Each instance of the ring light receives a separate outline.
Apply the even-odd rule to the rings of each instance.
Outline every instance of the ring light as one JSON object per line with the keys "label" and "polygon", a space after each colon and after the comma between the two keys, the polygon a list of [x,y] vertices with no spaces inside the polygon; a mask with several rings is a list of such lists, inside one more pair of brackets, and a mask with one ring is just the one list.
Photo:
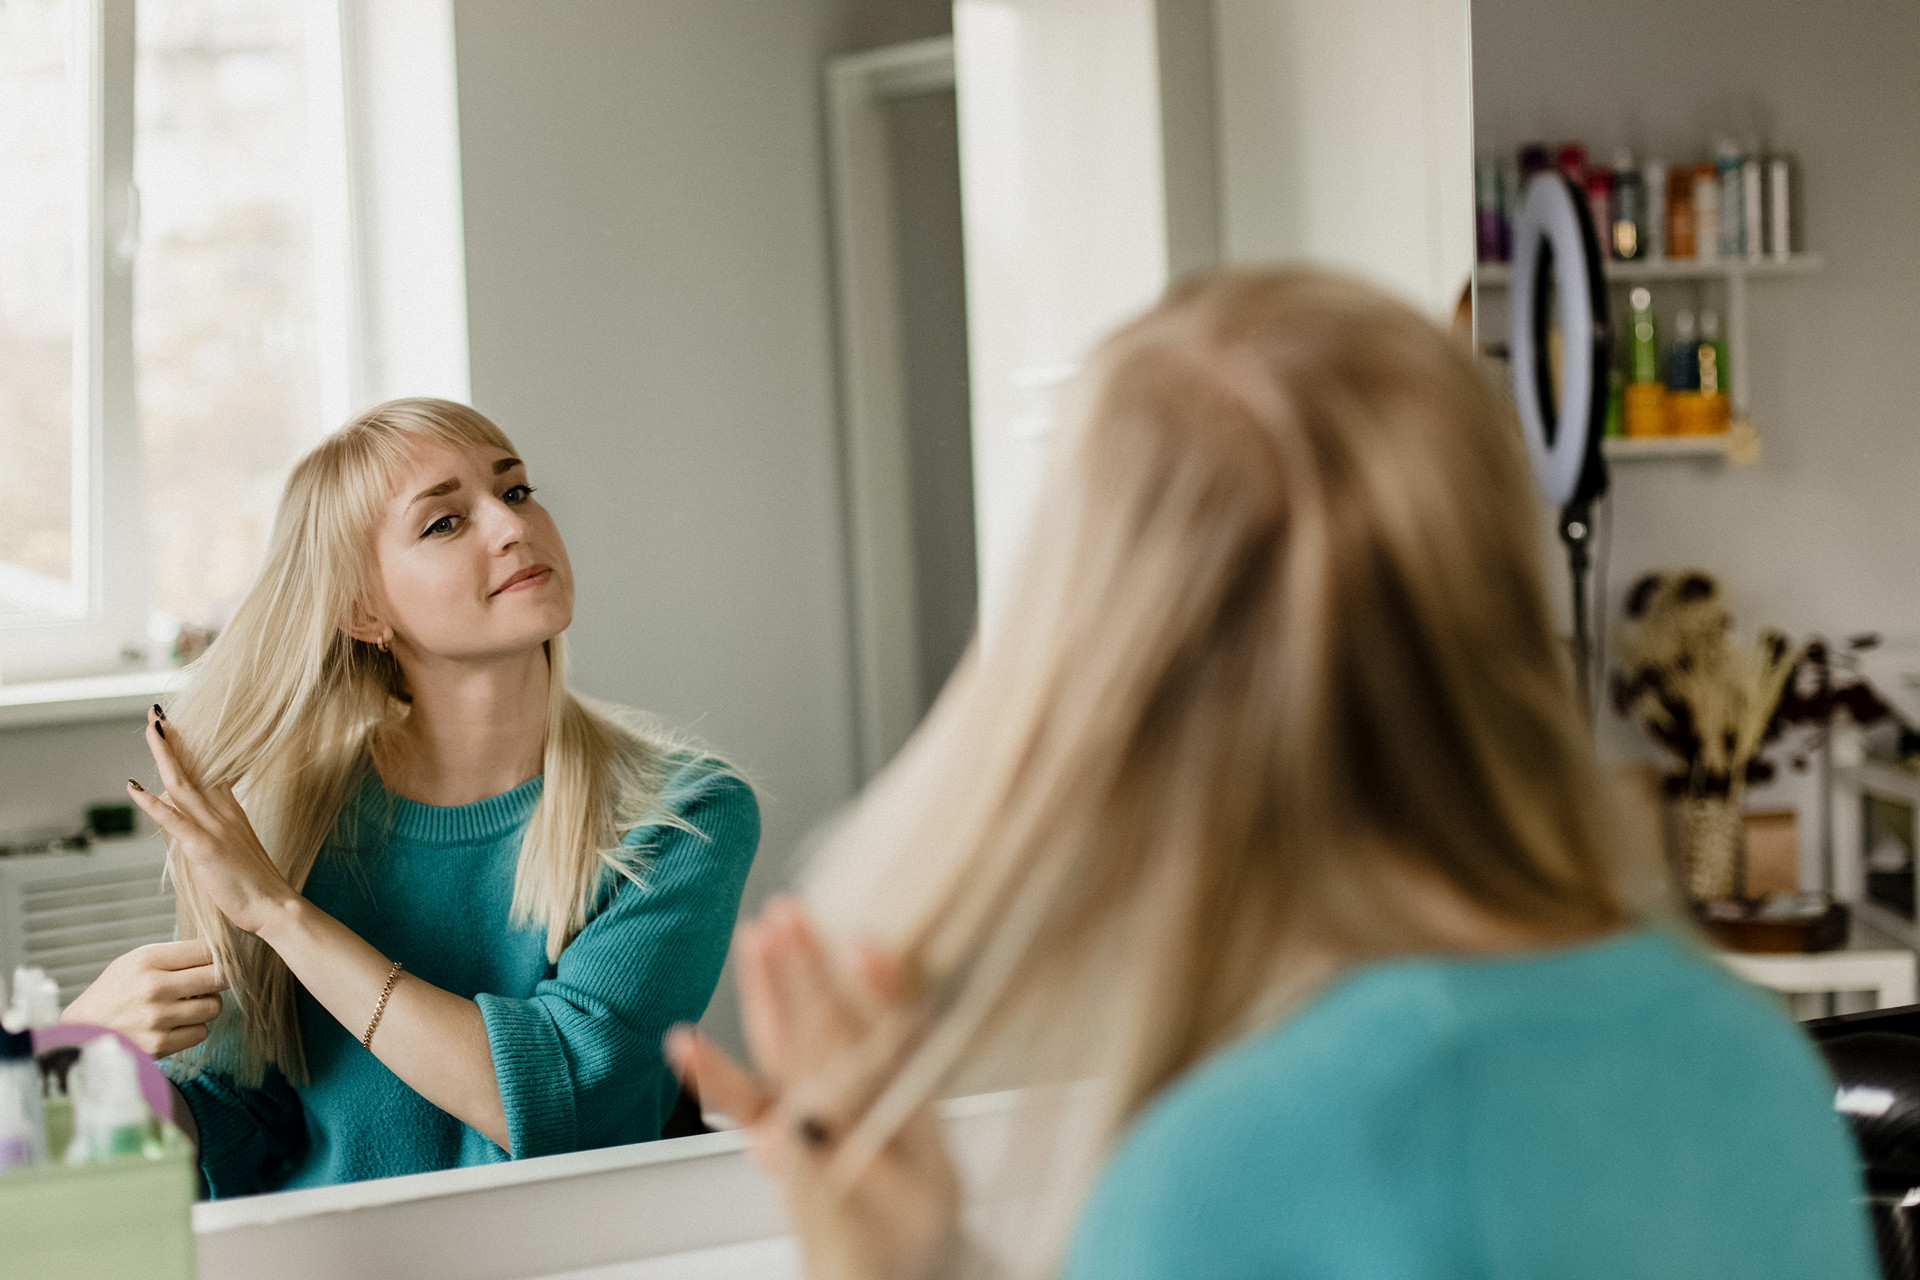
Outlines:
{"label": "ring light", "polygon": [[[1529,454],[1546,499],[1555,507],[1598,496],[1607,485],[1599,446],[1608,401],[1605,376],[1610,344],[1607,294],[1595,232],[1583,197],[1559,173],[1540,173],[1530,181],[1515,231],[1509,323],[1514,393]],[[1551,267],[1563,340],[1558,395],[1554,395],[1547,337],[1549,331],[1547,269]],[[1541,251],[1551,245],[1550,259]]]}
{"label": "ring light", "polygon": [[[1509,330],[1513,390],[1530,461],[1544,495],[1559,511],[1559,533],[1567,549],[1572,593],[1573,654],[1581,700],[1591,713],[1592,646],[1585,579],[1591,562],[1592,502],[1607,489],[1607,474],[1600,447],[1608,396],[1607,379],[1611,342],[1608,295],[1600,247],[1586,199],[1561,173],[1547,172],[1532,177],[1514,231]],[[1562,341],[1556,388],[1550,341],[1554,317],[1555,308]]]}

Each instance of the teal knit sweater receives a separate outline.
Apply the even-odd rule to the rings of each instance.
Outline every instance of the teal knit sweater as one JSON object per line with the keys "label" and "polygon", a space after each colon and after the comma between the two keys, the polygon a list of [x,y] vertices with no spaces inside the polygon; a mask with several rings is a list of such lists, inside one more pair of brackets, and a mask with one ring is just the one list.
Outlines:
{"label": "teal knit sweater", "polygon": [[1124,1137],[1085,1205],[1065,1280],[1161,1280],[1313,1277],[1317,1280],[1625,1280],[1870,1280],[1875,1274],[1856,1150],[1832,1103],[1834,1086],[1805,1038],[1767,1001],[1686,944],[1647,929],[1587,946],[1472,958],[1410,958],[1370,965],[1336,983],[1275,1029],[1230,1047],[1167,1087]]}
{"label": "teal knit sweater", "polygon": [[349,855],[329,846],[304,887],[307,898],[422,980],[476,1001],[482,1013],[505,1111],[511,1154],[412,1091],[302,989],[298,1009],[311,1083],[296,1087],[272,1070],[261,1088],[246,1088],[213,1069],[178,1081],[200,1130],[202,1172],[214,1197],[330,1184],[656,1139],[676,1095],[677,1084],[662,1059],[661,1040],[669,1025],[700,1018],[717,982],[760,831],[757,806],[747,785],[709,762],[690,762],[672,773],[660,805],[693,828],[645,823],[623,842],[642,850],[641,885],[609,873],[590,921],[552,965],[545,956],[545,930],[509,924],[509,906],[521,836],[542,788],[541,778],[477,803],[443,808],[388,796],[373,778],[356,800],[362,814],[392,815],[386,838]]}

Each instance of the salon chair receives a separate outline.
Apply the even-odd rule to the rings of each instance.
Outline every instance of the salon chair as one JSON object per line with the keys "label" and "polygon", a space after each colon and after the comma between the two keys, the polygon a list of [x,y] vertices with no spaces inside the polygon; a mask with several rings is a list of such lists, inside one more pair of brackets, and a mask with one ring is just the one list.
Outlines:
{"label": "salon chair", "polygon": [[1847,1118],[1858,1143],[1864,1165],[1869,1205],[1883,1275],[1889,1280],[1920,1280],[1920,1004],[1820,1019],[1803,1024],[1821,1049],[1837,1082],[1835,1106]]}

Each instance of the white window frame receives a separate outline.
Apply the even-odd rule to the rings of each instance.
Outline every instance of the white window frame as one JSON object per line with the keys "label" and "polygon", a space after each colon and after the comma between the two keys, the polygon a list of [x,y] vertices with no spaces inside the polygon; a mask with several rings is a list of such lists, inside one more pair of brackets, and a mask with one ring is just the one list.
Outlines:
{"label": "white window frame", "polygon": [[75,182],[80,205],[76,231],[72,396],[71,581],[66,585],[12,566],[3,567],[11,594],[43,601],[42,611],[0,620],[0,678],[122,667],[144,647],[146,589],[137,422],[134,418],[131,279],[138,211],[132,184],[134,0],[80,0],[75,4],[69,67],[78,81],[71,126],[81,167]]}
{"label": "white window frame", "polygon": [[[409,394],[470,398],[452,0],[305,0],[318,366],[321,390],[320,421],[331,427],[365,404]],[[101,688],[118,690],[127,669],[160,666],[170,656],[149,644],[145,522],[132,336],[133,269],[139,230],[139,196],[134,184],[135,0],[76,0],[71,67],[83,80],[74,115],[83,214],[77,221],[74,342],[71,584],[0,564],[8,594],[45,601],[42,611],[0,619],[0,681],[9,686],[44,682],[49,703],[75,704],[75,677],[106,676]],[[33,702],[32,689],[16,689],[0,703]]]}

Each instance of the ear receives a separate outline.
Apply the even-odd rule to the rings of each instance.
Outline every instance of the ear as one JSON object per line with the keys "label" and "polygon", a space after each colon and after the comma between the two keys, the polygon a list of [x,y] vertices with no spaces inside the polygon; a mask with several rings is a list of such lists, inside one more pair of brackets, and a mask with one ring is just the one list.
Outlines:
{"label": "ear", "polygon": [[369,610],[363,602],[356,602],[350,610],[347,618],[339,629],[351,638],[370,644],[378,644],[392,636],[392,629]]}

